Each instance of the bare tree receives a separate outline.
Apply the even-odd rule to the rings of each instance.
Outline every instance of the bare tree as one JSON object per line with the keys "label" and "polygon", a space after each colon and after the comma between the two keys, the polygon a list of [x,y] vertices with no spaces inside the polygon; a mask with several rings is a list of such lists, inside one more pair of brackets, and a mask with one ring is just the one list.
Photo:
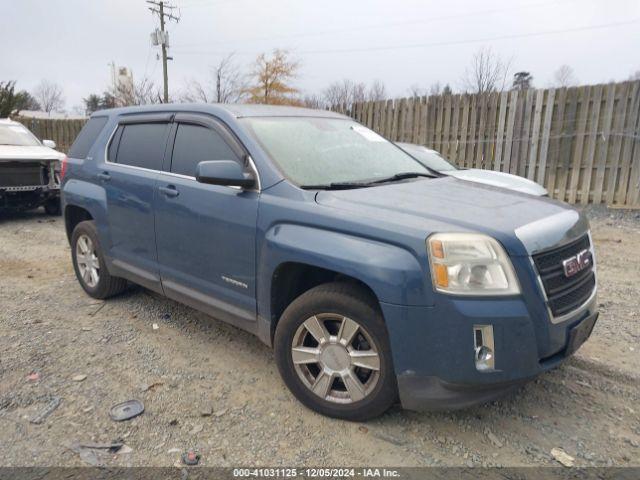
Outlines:
{"label": "bare tree", "polygon": [[245,77],[236,63],[234,58],[234,54],[232,53],[225,57],[216,65],[211,70],[211,77],[209,82],[206,86],[194,79],[188,80],[186,89],[180,96],[181,101],[188,102],[221,103],[237,103],[242,101],[246,96],[246,92],[247,86],[245,81]]}
{"label": "bare tree", "polygon": [[636,71],[630,75],[629,80],[640,80],[640,70],[638,70]]}
{"label": "bare tree", "polygon": [[59,111],[63,109],[65,101],[64,100],[62,88],[57,84],[43,79],[34,89],[33,95],[43,111],[50,113],[53,111]]}
{"label": "bare tree", "polygon": [[412,84],[407,90],[409,94],[409,96],[413,98],[425,96],[427,94],[427,90],[425,88],[421,87],[417,84]]}
{"label": "bare tree", "polygon": [[323,90],[322,94],[327,104],[331,106],[342,106],[346,105],[350,107],[354,102],[363,101],[364,99],[364,93],[366,88],[365,84],[355,82],[349,79],[344,79],[341,81],[337,81],[333,82]]}
{"label": "bare tree", "polygon": [[162,94],[159,88],[155,85],[153,81],[148,78],[144,78],[138,82],[134,82],[132,86],[128,86],[125,84],[118,84],[115,91],[112,94],[116,104],[120,106],[128,106],[152,104],[157,104],[162,103]]}
{"label": "bare tree", "polygon": [[471,64],[465,71],[462,81],[463,87],[468,91],[476,93],[481,93],[504,90],[506,84],[506,80],[510,69],[511,61],[504,61],[488,47],[483,47],[474,54]]}
{"label": "bare tree", "polygon": [[368,101],[377,101],[384,100],[388,97],[385,85],[381,80],[375,79],[368,88],[366,96]]}
{"label": "bare tree", "polygon": [[573,69],[568,65],[564,64],[559,67],[554,73],[553,78],[553,85],[557,87],[567,87],[575,85],[579,82],[575,74]]}
{"label": "bare tree", "polygon": [[431,84],[428,90],[428,95],[440,95],[442,92],[442,87],[441,83],[438,81],[432,84]]}
{"label": "bare tree", "polygon": [[325,100],[322,95],[314,94],[304,95],[303,101],[303,105],[308,108],[317,109],[324,109],[331,108],[331,105],[327,105]]}

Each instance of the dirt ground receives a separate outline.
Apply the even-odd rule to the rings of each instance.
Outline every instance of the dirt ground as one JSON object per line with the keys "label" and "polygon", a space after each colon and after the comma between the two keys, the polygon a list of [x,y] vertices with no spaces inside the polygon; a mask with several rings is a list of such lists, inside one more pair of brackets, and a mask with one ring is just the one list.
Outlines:
{"label": "dirt ground", "polygon": [[[486,405],[451,413],[412,413],[395,408],[380,418],[362,425],[329,419],[303,408],[285,388],[278,375],[271,350],[247,333],[139,288],[105,302],[90,299],[75,280],[61,218],[50,218],[39,212],[0,217],[0,465],[5,466],[70,466],[97,463],[116,466],[174,466],[184,449],[195,448],[202,456],[201,465],[218,466],[258,465],[271,466],[300,466],[559,465],[550,451],[561,447],[580,466],[640,466],[640,213],[590,208],[598,265],[601,316],[592,337],[572,359],[508,397]],[[126,422],[113,422],[107,413],[112,405],[132,398],[143,401],[147,410],[141,416]],[[77,443],[107,443],[117,440],[126,444],[117,454],[102,450],[78,450]]]}

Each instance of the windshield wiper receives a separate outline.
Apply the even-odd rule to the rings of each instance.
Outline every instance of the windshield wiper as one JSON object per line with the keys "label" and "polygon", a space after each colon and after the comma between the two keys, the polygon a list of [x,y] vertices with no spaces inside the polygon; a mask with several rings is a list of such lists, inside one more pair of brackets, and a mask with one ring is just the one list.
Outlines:
{"label": "windshield wiper", "polygon": [[372,186],[375,183],[371,182],[334,182],[327,184],[307,185],[303,185],[299,188],[313,190],[340,190],[347,189],[364,188]]}
{"label": "windshield wiper", "polygon": [[436,175],[428,173],[416,172],[406,172],[402,173],[396,174],[395,175],[377,180],[370,183],[377,184],[391,182],[396,181],[413,178],[420,177],[436,178]]}
{"label": "windshield wiper", "polygon": [[378,185],[379,184],[407,179],[421,177],[436,178],[436,175],[427,173],[417,172],[404,172],[380,179],[358,182],[333,182],[328,184],[308,185],[302,185],[301,188],[306,189],[340,190],[345,189],[365,188]]}

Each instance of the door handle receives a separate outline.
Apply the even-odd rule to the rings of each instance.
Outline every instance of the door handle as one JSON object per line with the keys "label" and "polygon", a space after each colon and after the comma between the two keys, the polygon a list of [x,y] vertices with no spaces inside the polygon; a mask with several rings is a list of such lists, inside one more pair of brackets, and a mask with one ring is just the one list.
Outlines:
{"label": "door handle", "polygon": [[109,181],[111,178],[110,174],[107,172],[100,172],[102,173],[98,173],[97,177],[101,180],[104,181]]}
{"label": "door handle", "polygon": [[159,187],[159,191],[163,194],[168,197],[176,197],[179,195],[179,191],[177,190],[175,186],[171,185],[164,187]]}

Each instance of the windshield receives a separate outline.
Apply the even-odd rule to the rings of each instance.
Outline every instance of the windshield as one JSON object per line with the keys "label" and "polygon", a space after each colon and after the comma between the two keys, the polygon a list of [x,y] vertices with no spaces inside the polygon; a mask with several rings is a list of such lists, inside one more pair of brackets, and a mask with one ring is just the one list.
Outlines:
{"label": "windshield", "polygon": [[431,174],[426,168],[393,144],[369,129],[347,119],[304,117],[254,117],[241,120],[250,132],[278,165],[286,177],[301,187],[328,185],[333,183],[360,182],[369,182],[405,173]]}
{"label": "windshield", "polygon": [[38,146],[41,144],[36,137],[26,128],[21,125],[4,125],[0,124],[0,145],[32,146]]}
{"label": "windshield", "polygon": [[439,154],[422,146],[410,144],[398,144],[401,148],[414,157],[423,164],[429,168],[440,172],[447,171],[457,170],[457,168],[446,160]]}

